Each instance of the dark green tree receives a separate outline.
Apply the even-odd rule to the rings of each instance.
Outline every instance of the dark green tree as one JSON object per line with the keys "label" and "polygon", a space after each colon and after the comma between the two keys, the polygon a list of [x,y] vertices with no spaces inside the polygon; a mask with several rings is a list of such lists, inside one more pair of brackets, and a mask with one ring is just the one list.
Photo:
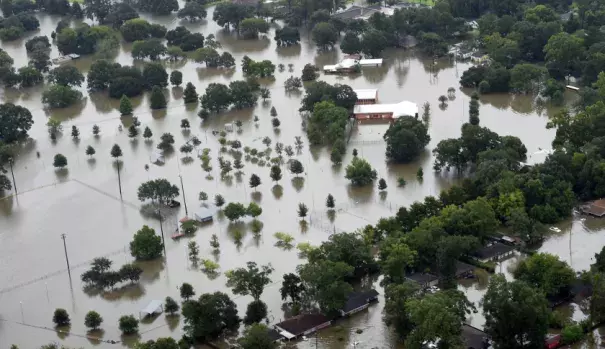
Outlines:
{"label": "dark green tree", "polygon": [[119,111],[122,116],[129,115],[132,113],[133,109],[132,104],[130,100],[126,95],[122,95],[120,102]]}
{"label": "dark green tree", "polygon": [[198,95],[196,91],[196,87],[190,82],[188,82],[184,91],[183,98],[184,102],[187,103],[196,103],[198,100]]}
{"label": "dark green tree", "polygon": [[164,304],[164,309],[168,314],[173,315],[179,310],[179,306],[177,302],[172,298],[170,297],[166,297]]}
{"label": "dark green tree", "polygon": [[268,313],[267,306],[263,301],[259,300],[255,300],[250,302],[247,307],[246,314],[243,321],[245,325],[250,325],[259,323],[266,318]]}
{"label": "dark green tree", "polygon": [[180,295],[183,300],[187,301],[196,294],[195,293],[195,292],[192,285],[188,283],[184,283],[180,286],[179,291],[180,289]]}
{"label": "dark green tree", "polygon": [[57,308],[54,313],[53,318],[53,323],[57,326],[66,326],[70,325],[70,318],[66,310],[65,309]]}
{"label": "dark green tree", "polygon": [[255,323],[245,329],[243,337],[237,340],[242,349],[276,349],[278,346],[274,340],[268,335],[268,329],[264,324]]}
{"label": "dark green tree", "polygon": [[100,326],[103,321],[103,319],[100,314],[95,311],[90,311],[86,314],[84,322],[86,327],[92,330],[96,330]]}
{"label": "dark green tree", "polygon": [[486,320],[485,331],[492,339],[497,347],[503,349],[509,349],[525,347],[531,347],[536,348],[543,347],[544,339],[547,332],[549,321],[549,311],[546,300],[543,294],[522,281],[507,282],[503,275],[495,275],[491,280],[483,300],[483,308]]}
{"label": "dark green tree", "polygon": [[119,318],[119,326],[120,332],[121,330],[124,335],[130,335],[135,334],[138,332],[139,322],[133,315],[126,315]]}
{"label": "dark green tree", "polygon": [[156,86],[154,86],[151,92],[150,99],[150,105],[151,109],[161,109],[166,108],[167,103],[166,98],[160,87]]}
{"label": "dark green tree", "polygon": [[227,280],[227,286],[232,288],[233,293],[237,295],[251,295],[255,300],[259,300],[266,285],[268,285],[271,281],[270,276],[274,269],[269,265],[262,266],[259,268],[255,262],[248,262],[246,268],[239,268],[226,272]]}
{"label": "dark green tree", "polygon": [[367,161],[356,156],[347,167],[345,171],[345,178],[350,180],[353,185],[358,186],[363,186],[369,184],[375,180],[377,176],[376,172]]}
{"label": "dark green tree", "polygon": [[144,225],[140,230],[136,232],[130,244],[130,252],[133,257],[138,260],[149,260],[158,258],[162,255],[163,247],[162,238],[156,234],[154,229]]}
{"label": "dark green tree", "polygon": [[211,294],[202,294],[197,301],[189,301],[184,303],[182,311],[185,323],[184,328],[185,334],[194,341],[200,343],[215,339],[222,335],[224,332],[235,331],[237,330],[241,321],[237,314],[237,308],[235,304],[226,294],[220,292],[216,292]]}
{"label": "dark green tree", "polygon": [[182,78],[183,74],[179,71],[177,70],[175,70],[171,72],[170,77],[170,83],[174,86],[180,86],[182,82]]}
{"label": "dark green tree", "polygon": [[428,134],[428,129],[424,123],[411,116],[405,116],[398,119],[392,124],[384,135],[387,146],[386,155],[388,159],[398,162],[408,162],[416,158],[429,142],[431,137]]}

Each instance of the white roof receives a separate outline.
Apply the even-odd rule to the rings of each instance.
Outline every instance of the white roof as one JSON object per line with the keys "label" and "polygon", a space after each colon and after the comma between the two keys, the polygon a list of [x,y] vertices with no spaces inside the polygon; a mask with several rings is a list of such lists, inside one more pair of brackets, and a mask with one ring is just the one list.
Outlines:
{"label": "white roof", "polygon": [[354,66],[355,66],[356,62],[357,61],[351,58],[348,58],[344,59],[336,65],[340,68],[350,68]]}
{"label": "white roof", "polygon": [[337,66],[338,65],[325,65],[323,68],[324,71],[331,71],[336,70]]}
{"label": "white roof", "polygon": [[355,105],[353,112],[355,114],[363,114],[384,113],[393,112],[393,117],[410,116],[415,116],[418,112],[418,108],[416,104],[412,102],[407,101],[403,101],[395,104],[379,104],[359,105]]}
{"label": "white roof", "polygon": [[357,89],[353,91],[356,93],[358,99],[375,99],[377,95],[377,89]]}
{"label": "white roof", "polygon": [[361,65],[382,65],[383,59],[362,59],[357,62]]}
{"label": "white roof", "polygon": [[149,315],[156,313],[161,313],[163,310],[163,305],[162,301],[158,300],[152,300],[145,308],[140,311],[140,313],[146,315],[144,316]]}

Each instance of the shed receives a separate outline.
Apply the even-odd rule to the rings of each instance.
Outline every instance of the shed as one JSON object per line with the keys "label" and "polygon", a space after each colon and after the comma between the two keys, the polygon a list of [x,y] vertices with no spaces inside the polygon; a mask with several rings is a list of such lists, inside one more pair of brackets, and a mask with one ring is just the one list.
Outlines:
{"label": "shed", "polygon": [[417,283],[423,288],[427,288],[432,286],[436,286],[438,283],[438,277],[432,274],[426,273],[414,273],[406,275],[406,279]]}
{"label": "shed", "polygon": [[234,130],[234,124],[232,123],[226,123],[224,126],[226,131],[231,132]]}
{"label": "shed", "polygon": [[158,300],[152,300],[148,305],[139,312],[139,317],[142,318],[156,314],[159,314],[163,312],[163,305],[162,301]]}
{"label": "shed", "polygon": [[378,300],[379,293],[374,289],[364,291],[351,293],[348,297],[347,301],[344,307],[340,311],[342,316],[351,315],[367,308],[372,303]]}
{"label": "shed", "polygon": [[215,212],[212,208],[206,207],[201,207],[201,208],[197,210],[194,214],[194,219],[199,222],[205,222],[212,221],[213,219],[213,215]]}
{"label": "shed", "polygon": [[307,335],[329,326],[331,325],[331,320],[322,314],[302,314],[288,319],[275,325],[275,329],[285,338],[289,340],[297,338],[301,336]]}

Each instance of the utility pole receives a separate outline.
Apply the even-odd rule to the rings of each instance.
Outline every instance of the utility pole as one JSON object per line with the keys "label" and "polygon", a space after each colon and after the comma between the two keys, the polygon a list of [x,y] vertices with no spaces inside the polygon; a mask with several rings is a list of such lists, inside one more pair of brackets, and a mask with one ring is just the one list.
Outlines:
{"label": "utility pole", "polygon": [[71,280],[71,278],[70,266],[69,262],[67,250],[66,245],[66,234],[64,233],[62,234],[61,235],[61,239],[63,240],[65,256],[66,260],[67,267],[68,269],[68,273]]}
{"label": "utility pole", "polygon": [[183,200],[186,216],[188,216],[188,211],[186,201],[185,192],[183,182],[182,176],[180,173],[179,175],[181,186],[183,196]]}
{"label": "utility pole", "polygon": [[162,238],[162,242],[164,246],[164,250],[165,248],[165,242],[163,229],[162,218],[161,211],[158,207],[158,212],[160,223],[160,227]]}
{"label": "utility pole", "polygon": [[15,194],[18,194],[17,189],[15,178],[13,170],[13,157],[11,156],[9,160],[9,163],[12,176],[13,181],[13,185],[15,192]]}
{"label": "utility pole", "polygon": [[119,186],[120,199],[122,200],[122,195],[121,182],[120,171],[119,160],[116,159],[117,170]]}

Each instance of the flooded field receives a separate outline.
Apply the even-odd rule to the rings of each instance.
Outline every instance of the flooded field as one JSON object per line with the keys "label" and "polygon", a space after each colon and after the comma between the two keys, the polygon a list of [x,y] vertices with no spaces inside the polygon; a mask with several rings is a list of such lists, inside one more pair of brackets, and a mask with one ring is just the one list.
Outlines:
{"label": "flooded field", "polygon": [[[190,213],[200,206],[197,193],[222,194],[228,202],[258,202],[264,210],[259,218],[264,224],[261,239],[254,239],[246,221],[233,225],[222,217],[199,229],[192,238],[200,245],[200,258],[213,258],[209,244],[210,236],[217,233],[221,246],[217,260],[223,272],[251,261],[274,265],[273,282],[263,293],[262,300],[268,304],[272,324],[284,318],[279,293],[283,273],[291,272],[302,262],[295,251],[275,248],[274,232],[290,232],[298,242],[320,243],[335,231],[351,231],[395,213],[398,207],[440,192],[458,179],[451,175],[433,173],[431,151],[441,139],[459,136],[461,126],[468,118],[469,91],[459,90],[459,77],[469,65],[445,61],[433,63],[406,51],[386,51],[384,67],[366,69],[357,76],[320,76],[326,82],[347,84],[355,89],[376,88],[380,102],[412,101],[419,104],[431,102],[430,142],[424,154],[414,163],[394,166],[386,164],[382,136],[388,125],[361,125],[354,129],[343,164],[350,162],[354,147],[388,183],[387,196],[381,198],[376,187],[352,188],[344,178],[344,166],[332,167],[327,149],[309,149],[298,112],[302,94],[285,94],[283,84],[290,75],[299,76],[304,63],[320,65],[337,63],[343,56],[338,50],[319,54],[306,33],[298,47],[277,48],[271,34],[258,40],[244,41],[221,29],[211,20],[193,24],[179,22],[175,17],[147,18],[170,29],[183,24],[193,32],[214,33],[225,49],[233,54],[239,66],[236,71],[209,69],[192,61],[166,64],[169,70],[181,70],[184,84],[192,82],[201,96],[208,83],[242,79],[240,60],[245,54],[254,59],[269,59],[276,63],[293,64],[293,71],[276,72],[274,81],[261,82],[271,90],[271,99],[251,109],[225,113],[201,123],[196,105],[183,106],[182,88],[167,88],[168,109],[151,112],[147,95],[133,100],[136,117],[154,132],[153,143],[129,139],[125,130],[132,118],[121,118],[117,109],[119,102],[99,93],[91,94],[78,106],[62,110],[45,111],[40,100],[44,86],[21,90],[2,90],[1,101],[25,105],[33,114],[35,123],[29,133],[34,140],[21,149],[14,167],[19,195],[0,200],[0,349],[15,344],[28,349],[57,339],[73,347],[117,347],[130,345],[136,338],[121,338],[117,323],[119,316],[138,313],[151,299],[178,298],[178,284],[190,282],[198,294],[220,290],[231,294],[222,275],[212,280],[191,265],[187,257],[187,238],[175,242],[168,238],[185,212],[183,205],[165,218],[166,258],[143,264],[144,272],[140,284],[103,295],[84,293],[79,276],[93,257],[106,256],[117,266],[132,260],[127,246],[135,232],[145,223],[160,232],[160,221],[142,214],[136,192],[141,181],[163,177],[178,185],[181,174]],[[306,143],[302,153],[294,156],[304,164],[305,174],[297,180],[287,172],[277,186],[269,178],[269,168],[246,162],[243,176],[221,181],[217,161],[220,145],[211,132],[234,120],[244,121],[241,132],[230,133],[227,138],[240,140],[244,146],[263,149],[262,138],[268,135],[273,141],[293,145],[295,136],[302,136]],[[528,148],[530,164],[544,159],[539,150],[549,148],[555,132],[544,127],[555,109],[538,109],[530,96],[482,95],[480,111],[481,124],[502,135],[518,136]],[[395,339],[382,321],[382,302],[344,322],[342,331],[326,330],[308,341],[299,343],[298,347],[345,348],[358,341],[358,348],[395,347]],[[549,238],[539,250],[558,254],[578,271],[587,267],[605,240],[602,221],[579,219],[561,224],[562,234]],[[184,163],[178,150],[168,155],[165,165],[146,168],[161,133],[173,133],[176,149],[194,134],[202,141],[201,148],[211,148],[214,179],[207,180],[200,159]],[[140,326],[140,340],[166,336],[181,337],[181,322],[161,316]],[[84,315],[90,310],[96,310],[104,317],[102,341],[120,341],[117,345],[85,338]],[[52,328],[52,313],[55,308],[66,308],[72,319],[71,334],[57,334]],[[116,169],[109,154],[112,144],[119,143],[124,153],[121,173],[123,200],[119,196]],[[26,64],[25,39],[1,45],[15,60],[17,66]],[[50,115],[63,121],[64,131],[55,144],[49,139],[45,123]],[[486,284],[481,281],[459,286],[473,302],[478,302]],[[339,209],[333,222],[326,215],[325,200],[328,193],[332,193]],[[307,226],[302,227],[295,211],[299,202],[305,203],[311,211]],[[68,171],[55,172],[51,160],[57,152],[68,158]],[[41,34],[50,34],[59,18],[41,15]],[[129,45],[123,45],[115,61],[124,64],[133,64]],[[455,98],[441,109],[437,98],[455,86]],[[72,63],[86,73],[95,57],[84,57]],[[271,127],[269,109],[275,106],[281,125],[278,132]],[[263,184],[254,191],[247,184],[252,172],[260,176]],[[72,276],[67,271],[61,234],[65,234]],[[81,139],[75,143],[69,135],[72,124],[80,127]],[[235,230],[247,231],[241,245],[237,246],[232,235]],[[235,297],[241,314],[252,297]],[[180,119],[188,119],[192,126],[190,132],[181,132]],[[88,144],[97,150],[92,160],[83,153]],[[471,320],[472,325],[483,326],[482,314],[476,314]],[[97,123],[101,129],[100,137],[94,138],[90,129]],[[422,183],[414,177],[419,166],[425,169]],[[404,188],[397,187],[398,177],[404,177],[408,183]],[[254,114],[261,118],[257,125],[253,122]],[[55,45],[51,57],[58,56]]]}

